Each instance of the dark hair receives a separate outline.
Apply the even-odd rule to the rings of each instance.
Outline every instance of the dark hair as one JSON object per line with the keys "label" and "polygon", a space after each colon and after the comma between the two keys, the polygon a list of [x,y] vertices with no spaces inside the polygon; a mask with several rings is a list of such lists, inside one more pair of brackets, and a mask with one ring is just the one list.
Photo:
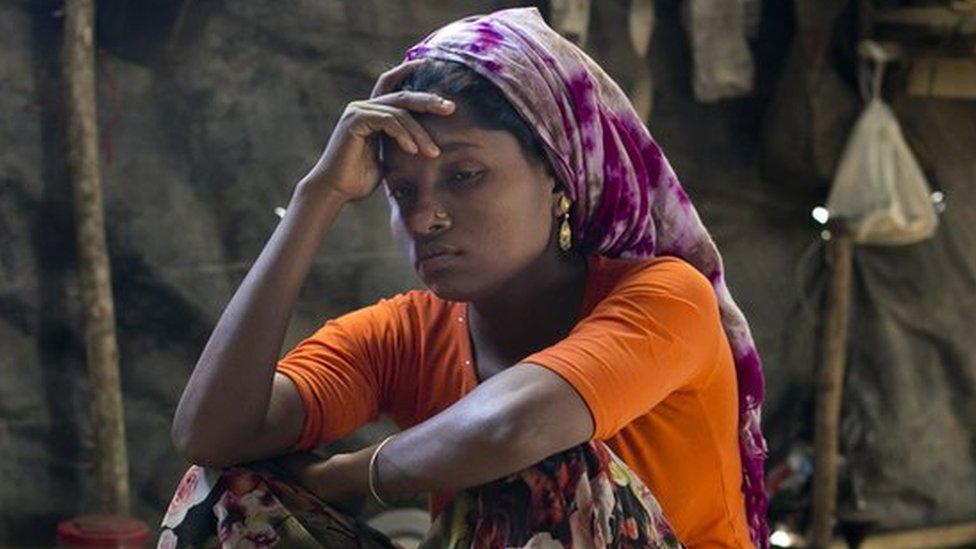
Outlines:
{"label": "dark hair", "polygon": [[532,129],[496,86],[484,77],[460,63],[446,60],[429,59],[414,71],[394,90],[421,91],[435,93],[463,104],[469,108],[476,124],[483,129],[508,131],[516,138],[522,150],[530,160],[548,162],[540,142]]}

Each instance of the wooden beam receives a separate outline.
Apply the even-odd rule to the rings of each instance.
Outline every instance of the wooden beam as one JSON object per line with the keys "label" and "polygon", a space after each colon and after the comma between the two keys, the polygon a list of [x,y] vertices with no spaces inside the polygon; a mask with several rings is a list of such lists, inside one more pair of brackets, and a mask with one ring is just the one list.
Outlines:
{"label": "wooden beam", "polygon": [[965,99],[972,100],[976,99],[976,59],[941,58],[921,57],[913,61],[907,83],[907,90],[910,95],[956,99]]}
{"label": "wooden beam", "polygon": [[838,435],[846,356],[852,270],[853,239],[839,222],[832,229],[833,236],[828,246],[830,277],[822,337],[822,362],[817,373],[815,411],[814,456],[814,466],[810,547],[824,548],[829,546],[835,522],[837,490]]}
{"label": "wooden beam", "polygon": [[931,7],[917,7],[882,9],[874,11],[873,16],[874,25],[885,25],[911,27],[920,27],[939,34],[947,34],[955,32],[962,35],[971,35],[976,34],[976,12],[955,10],[947,7],[929,6]]}
{"label": "wooden beam", "polygon": [[[960,524],[881,533],[868,536],[858,549],[923,549],[965,547],[971,547],[976,546],[976,521]],[[829,549],[847,549],[847,544],[841,540],[834,540]]]}
{"label": "wooden beam", "polygon": [[129,514],[130,500],[128,477],[128,466],[118,365],[119,355],[116,336],[100,177],[96,97],[94,16],[94,0],[66,0],[62,60],[67,126],[67,164],[73,188],[79,271],[84,311],[84,336],[92,402],[92,427],[95,434],[95,467],[99,505],[102,512],[124,515]]}

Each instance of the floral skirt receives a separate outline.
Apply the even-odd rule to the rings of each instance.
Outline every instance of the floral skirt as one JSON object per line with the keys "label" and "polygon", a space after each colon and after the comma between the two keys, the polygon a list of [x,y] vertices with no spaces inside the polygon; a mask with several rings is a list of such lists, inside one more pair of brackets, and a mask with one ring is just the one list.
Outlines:
{"label": "floral skirt", "polygon": [[[431,526],[420,548],[557,548],[570,547],[668,548],[681,547],[653,495],[641,480],[603,442],[591,441],[551,456],[530,467],[494,481],[459,491]],[[399,548],[391,539],[357,519],[335,509],[287,478],[273,462],[265,461],[221,470],[192,466],[182,478],[161,525],[158,548],[211,547],[255,548],[260,547]]]}

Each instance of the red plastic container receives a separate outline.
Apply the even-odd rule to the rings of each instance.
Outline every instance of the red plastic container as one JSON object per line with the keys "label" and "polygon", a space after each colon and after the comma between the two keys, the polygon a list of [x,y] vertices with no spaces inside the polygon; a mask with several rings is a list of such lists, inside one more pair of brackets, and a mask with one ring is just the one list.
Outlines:
{"label": "red plastic container", "polygon": [[128,517],[108,515],[83,515],[60,522],[57,527],[57,540],[59,548],[112,549],[140,549],[145,547],[149,540],[150,534],[149,529],[145,523]]}

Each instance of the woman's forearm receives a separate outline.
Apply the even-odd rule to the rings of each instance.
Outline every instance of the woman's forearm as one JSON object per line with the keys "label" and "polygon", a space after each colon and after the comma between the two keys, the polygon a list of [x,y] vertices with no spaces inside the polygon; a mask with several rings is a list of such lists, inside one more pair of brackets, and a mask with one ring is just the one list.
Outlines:
{"label": "woman's forearm", "polygon": [[[517,364],[481,383],[476,389],[433,417],[400,433],[381,450],[376,463],[377,488],[383,498],[391,499],[424,491],[451,491],[485,483],[523,469],[550,455],[590,440],[594,432],[594,425],[588,407],[572,386],[556,373],[535,364]],[[367,484],[369,461],[377,444],[358,451],[334,456],[325,461],[305,460],[301,476],[305,484],[327,502],[346,505],[369,494]]]}
{"label": "woman's forearm", "polygon": [[298,184],[284,216],[222,314],[194,369],[177,407],[172,430],[174,443],[183,455],[190,458],[227,455],[263,427],[272,392],[274,372],[295,302],[325,235],[345,203],[345,199],[325,185],[303,182]]}
{"label": "woman's forearm", "polygon": [[[445,410],[431,418],[400,433],[384,447],[376,466],[379,493],[388,503],[424,491],[452,490],[483,483],[523,468],[534,461],[519,448],[519,441],[511,436],[514,425],[502,425],[497,406],[485,405],[485,396],[490,396],[483,385]],[[323,460],[307,454],[294,454],[278,458],[277,462],[291,472],[299,482],[326,502],[342,509],[349,509],[364,498],[369,498],[368,481],[369,462],[379,442],[353,452],[337,454]]]}

